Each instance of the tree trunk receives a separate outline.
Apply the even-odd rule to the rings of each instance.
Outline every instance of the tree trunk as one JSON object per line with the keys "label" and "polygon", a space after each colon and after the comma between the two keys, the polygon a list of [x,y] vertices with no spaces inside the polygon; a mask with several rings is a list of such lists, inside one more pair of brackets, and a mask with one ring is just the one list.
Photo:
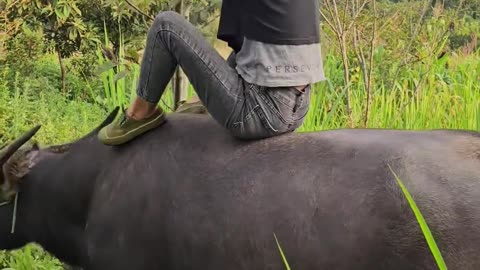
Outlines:
{"label": "tree trunk", "polygon": [[66,85],[65,70],[65,66],[64,66],[60,50],[59,48],[56,48],[58,57],[58,59],[60,67],[61,76],[62,86],[62,91],[65,95],[66,89]]}
{"label": "tree trunk", "polygon": [[[187,99],[188,89],[189,82],[188,79],[183,71],[180,66],[178,66],[173,78],[172,83],[172,88],[174,92],[174,110],[177,109],[181,101],[185,101]],[[190,11],[191,7],[191,0],[180,0],[174,10],[183,16],[188,20],[189,20]]]}

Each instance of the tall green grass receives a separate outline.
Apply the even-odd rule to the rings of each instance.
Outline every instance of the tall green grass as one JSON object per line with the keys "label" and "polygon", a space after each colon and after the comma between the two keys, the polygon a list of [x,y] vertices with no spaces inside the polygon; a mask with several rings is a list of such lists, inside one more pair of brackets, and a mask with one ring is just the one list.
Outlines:
{"label": "tall green grass", "polygon": [[[392,87],[387,86],[388,81],[377,81],[373,94],[367,126],[363,125],[366,106],[367,93],[361,83],[351,90],[352,117],[355,123],[353,127],[406,129],[413,130],[442,128],[480,130],[480,56],[478,53],[465,58],[451,60],[458,63],[447,67],[439,62],[429,73],[423,74],[421,69],[411,69],[402,77],[397,78]],[[303,125],[298,131],[308,131],[341,128],[349,127],[345,106],[345,86],[339,85],[331,81],[314,84],[311,99],[310,110]],[[334,63],[326,61],[327,74],[341,72],[336,69]]]}
{"label": "tall green grass", "polygon": [[68,267],[59,261],[48,254],[42,251],[38,246],[34,245],[29,245],[24,248],[20,250],[13,251],[9,254],[12,256],[6,256],[5,252],[0,252],[0,269],[5,270],[60,270],[65,269]]}
{"label": "tall green grass", "polygon": [[[104,97],[96,100],[101,102],[110,110],[117,106],[125,107],[131,100],[126,96],[131,96],[132,91],[135,87],[135,84],[138,79],[139,72],[138,69],[138,65],[132,64],[133,72],[129,72],[124,56],[124,45],[122,31],[119,25],[120,47],[118,51],[119,55],[109,60],[103,53],[100,47],[97,48],[98,67],[96,72],[103,84],[104,93]],[[108,49],[110,46],[110,42],[107,28],[104,22],[104,48]],[[132,76],[128,78],[130,83],[127,83],[127,74]]]}
{"label": "tall green grass", "polygon": [[[104,97],[94,97],[98,102],[110,110],[118,106],[125,108],[131,104],[136,95],[137,86],[140,73],[140,67],[138,64],[130,62],[125,59],[125,48],[121,26],[119,26],[119,44],[118,56],[114,59],[107,59],[102,51],[100,47],[98,47],[96,53],[98,61],[98,66],[96,72],[103,85],[104,93]],[[171,88],[171,84],[168,84],[162,97],[159,105],[167,112],[171,112],[173,107],[174,99],[174,95]],[[108,31],[105,24],[104,27],[104,41],[103,45],[106,49],[111,45]],[[190,84],[188,93],[191,97],[194,91]]]}

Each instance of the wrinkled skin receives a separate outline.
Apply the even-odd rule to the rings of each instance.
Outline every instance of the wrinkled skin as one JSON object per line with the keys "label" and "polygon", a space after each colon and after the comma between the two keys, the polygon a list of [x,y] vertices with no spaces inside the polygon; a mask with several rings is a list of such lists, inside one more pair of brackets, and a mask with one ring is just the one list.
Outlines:
{"label": "wrinkled skin", "polygon": [[35,241],[64,261],[91,270],[109,269],[216,270],[284,269],[274,237],[275,233],[292,269],[433,269],[437,268],[416,220],[390,170],[389,165],[410,191],[430,227],[449,269],[471,270],[480,269],[480,153],[480,137],[473,132],[445,131],[341,130],[285,135],[260,141],[242,142],[234,139],[208,116],[171,114],[165,125],[124,146],[114,147],[102,146],[93,134],[74,144],[68,152],[41,158],[22,181],[15,237],[8,236],[11,211],[9,207],[0,208],[0,249],[12,248],[10,239],[18,239],[16,246]]}

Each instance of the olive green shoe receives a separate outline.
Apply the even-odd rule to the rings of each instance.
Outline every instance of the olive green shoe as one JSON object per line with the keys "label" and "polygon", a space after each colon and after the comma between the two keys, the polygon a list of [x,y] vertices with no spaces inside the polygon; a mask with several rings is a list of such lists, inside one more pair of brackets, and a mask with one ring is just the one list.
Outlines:
{"label": "olive green shoe", "polygon": [[178,113],[182,113],[201,114],[208,114],[208,112],[206,108],[201,101],[197,96],[193,96],[188,100],[181,102],[175,112]]}
{"label": "olive green shoe", "polygon": [[166,122],[165,114],[163,110],[158,109],[153,115],[145,119],[141,120],[137,120],[127,117],[127,116],[124,110],[113,122],[101,129],[98,134],[98,139],[103,143],[107,145],[118,145],[123,144],[150,130],[155,128]]}

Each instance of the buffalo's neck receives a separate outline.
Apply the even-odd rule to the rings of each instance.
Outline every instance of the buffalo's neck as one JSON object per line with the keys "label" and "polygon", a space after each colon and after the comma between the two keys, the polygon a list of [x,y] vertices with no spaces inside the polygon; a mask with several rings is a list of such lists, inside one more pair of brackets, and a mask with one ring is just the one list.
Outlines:
{"label": "buffalo's neck", "polygon": [[[24,240],[25,243],[36,243],[38,244],[47,251],[62,261],[72,265],[80,266],[85,261],[86,257],[85,241],[83,228],[81,224],[75,224],[70,222],[59,216],[55,216],[51,213],[44,211],[46,217],[40,218],[29,218],[23,219],[19,217],[19,222],[26,221],[23,223],[18,223],[18,231],[20,235],[25,235]],[[31,208],[24,210],[29,212]]]}
{"label": "buffalo's neck", "polygon": [[[19,233],[14,230],[13,233],[11,231],[14,220],[14,204],[10,203],[9,205],[3,206],[3,211],[8,214],[5,217],[5,221],[1,223],[4,227],[1,228],[1,231],[6,233],[4,234],[5,241],[1,243],[1,246],[7,250],[11,250],[21,248],[26,243],[25,235]],[[15,230],[18,226],[13,226]]]}
{"label": "buffalo's neck", "polygon": [[19,213],[18,226],[28,242],[35,242],[61,260],[77,266],[86,260],[86,253],[84,231],[93,184],[98,172],[95,168],[69,161],[68,156],[60,156],[40,162],[29,174],[22,186],[19,201]]}
{"label": "buffalo's neck", "polygon": [[32,205],[31,197],[27,194],[23,193],[18,205],[18,216],[16,230],[17,237],[25,244],[32,243],[36,243],[53,255],[62,261],[72,265],[81,266],[86,258],[85,248],[84,225],[80,223],[75,223],[70,220],[60,212],[58,208],[53,207],[47,203],[37,202],[36,205]]}

